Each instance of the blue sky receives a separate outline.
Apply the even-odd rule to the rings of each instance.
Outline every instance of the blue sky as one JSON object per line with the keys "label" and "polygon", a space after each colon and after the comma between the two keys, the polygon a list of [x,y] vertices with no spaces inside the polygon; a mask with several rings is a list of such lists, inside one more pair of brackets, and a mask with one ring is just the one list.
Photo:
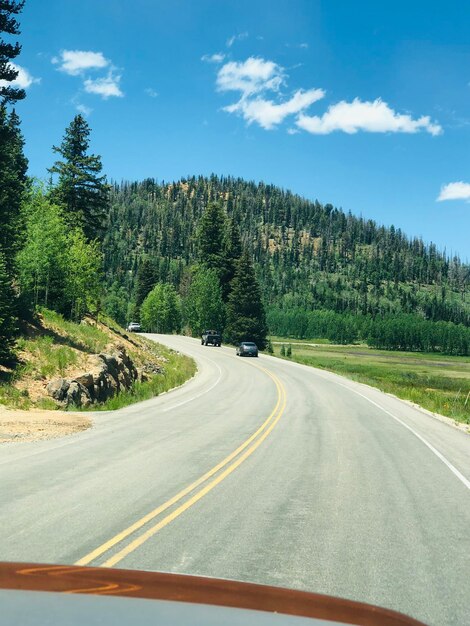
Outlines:
{"label": "blue sky", "polygon": [[470,9],[465,2],[452,0],[432,4],[419,0],[390,2],[337,0],[165,0],[98,0],[27,0],[21,19],[23,52],[17,61],[29,97],[19,105],[31,174],[42,178],[53,160],[51,146],[60,142],[64,129],[79,110],[85,114],[92,127],[92,150],[102,155],[105,172],[114,180],[152,177],[167,181],[194,174],[224,174],[273,183],[308,197],[394,226],[470,258]]}

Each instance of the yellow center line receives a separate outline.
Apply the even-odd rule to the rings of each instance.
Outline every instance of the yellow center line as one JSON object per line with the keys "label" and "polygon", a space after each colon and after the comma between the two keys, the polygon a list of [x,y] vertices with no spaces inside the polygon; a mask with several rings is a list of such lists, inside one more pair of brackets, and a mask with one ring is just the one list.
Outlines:
{"label": "yellow center line", "polygon": [[[235,450],[215,466],[198,479],[164,503],[153,510],[119,533],[77,561],[74,565],[87,565],[119,543],[177,502],[210,478],[229,463],[246,448],[265,430],[278,411],[282,400],[285,396],[285,392],[278,379],[267,370],[258,366],[254,366],[267,374],[275,383],[278,395],[276,404],[272,412],[259,428],[244,442]],[[284,406],[275,422],[276,424],[285,407],[285,399]],[[265,436],[260,440],[264,440]],[[108,561],[104,564],[107,565]]]}
{"label": "yellow center line", "polygon": [[256,442],[230,465],[225,470],[188,500],[160,521],[103,563],[101,567],[111,567],[115,565],[139,547],[154,535],[205,496],[245,461],[262,443],[274,428],[281,417],[284,411],[286,404],[285,392],[283,391],[283,400],[281,408],[277,416]]}

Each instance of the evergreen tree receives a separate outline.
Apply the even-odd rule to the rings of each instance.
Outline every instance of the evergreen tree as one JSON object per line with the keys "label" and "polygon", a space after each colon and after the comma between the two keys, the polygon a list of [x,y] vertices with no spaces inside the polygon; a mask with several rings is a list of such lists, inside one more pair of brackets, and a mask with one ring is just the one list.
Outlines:
{"label": "evergreen tree", "polygon": [[11,285],[4,258],[0,251],[0,364],[5,366],[12,358],[12,352],[14,344],[14,335],[16,331],[16,324],[14,298],[14,294]]}
{"label": "evergreen tree", "polygon": [[75,228],[81,228],[89,241],[102,236],[108,205],[108,194],[109,188],[106,182],[106,176],[101,175],[102,165],[100,156],[86,154],[90,143],[89,137],[91,130],[83,116],[77,115],[66,130],[62,143],[59,147],[54,146],[53,151],[61,156],[63,160],[58,160],[48,171],[59,176],[57,186],[53,191],[53,198],[64,207],[65,217],[70,227]]}
{"label": "evergreen tree", "polygon": [[16,35],[20,33],[19,24],[15,16],[20,13],[24,5],[24,1],[6,0],[0,0],[0,80],[5,82],[0,82],[0,105],[17,101],[23,99],[26,95],[24,90],[4,83],[9,83],[15,80],[18,75],[18,71],[11,65],[11,61],[17,57],[21,51],[21,47],[19,43],[12,44],[5,42],[1,34]]}
{"label": "evergreen tree", "polygon": [[231,284],[231,290],[227,306],[227,320],[225,332],[228,340],[233,343],[237,343],[241,341],[254,341],[262,351],[266,346],[267,328],[264,309],[261,299],[261,294],[258,282],[256,278],[251,260],[247,252],[244,252],[238,261],[234,277]]}
{"label": "evergreen tree", "polygon": [[198,225],[197,236],[199,259],[208,269],[214,269],[221,280],[224,274],[225,269],[224,246],[224,241],[226,234],[226,230],[227,218],[220,204],[215,202],[210,202],[202,215]]}
{"label": "evergreen tree", "polygon": [[4,105],[0,105],[0,249],[3,253],[7,270],[10,275],[14,274],[14,258],[20,246],[22,237],[21,206],[26,186],[27,161],[23,152],[24,142],[19,127],[19,119],[14,111],[8,114]]}
{"label": "evergreen tree", "polygon": [[19,43],[12,44],[5,41],[2,35],[19,35],[19,24],[15,16],[21,12],[24,2],[12,0],[0,0],[0,363],[4,363],[11,359],[16,327],[16,300],[11,280],[14,274],[14,258],[19,246],[20,236],[20,209],[26,178],[27,163],[23,153],[23,140],[19,130],[19,119],[14,111],[8,116],[5,106],[25,98],[25,91],[9,84],[17,78],[18,70],[10,63],[22,51]]}
{"label": "evergreen tree", "polygon": [[145,258],[139,267],[136,278],[136,283],[135,302],[137,307],[140,307],[147,296],[158,281],[159,275],[159,269],[157,264],[154,259]]}
{"label": "evergreen tree", "polygon": [[231,218],[228,222],[223,242],[223,248],[224,266],[221,278],[222,292],[223,300],[226,302],[230,293],[231,287],[231,282],[234,278],[237,263],[242,253],[242,246],[240,232],[239,228],[235,221]]}

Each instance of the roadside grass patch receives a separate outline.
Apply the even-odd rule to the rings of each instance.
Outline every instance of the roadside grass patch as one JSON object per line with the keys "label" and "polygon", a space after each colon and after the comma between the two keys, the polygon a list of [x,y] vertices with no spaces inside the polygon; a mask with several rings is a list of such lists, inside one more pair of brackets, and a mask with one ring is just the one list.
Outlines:
{"label": "roadside grass patch", "polygon": [[78,324],[64,319],[61,315],[53,311],[42,308],[40,312],[42,316],[45,327],[59,335],[63,335],[63,340],[73,347],[76,347],[90,353],[98,353],[104,350],[109,341],[109,336],[97,326],[87,323],[82,323]]}
{"label": "roadside grass patch", "polygon": [[[306,365],[328,370],[345,376],[353,380],[376,387],[385,392],[394,394],[400,398],[411,401],[430,411],[444,415],[464,423],[470,424],[470,363],[466,357],[448,357],[441,354],[390,352],[370,349],[364,346],[326,346],[316,347],[304,345],[300,346],[293,345],[290,359]],[[281,356],[280,351],[281,346],[274,345],[274,356]]]}
{"label": "roadside grass patch", "polygon": [[56,402],[51,398],[43,397],[45,398],[40,398],[36,403],[36,408],[42,409],[45,410],[58,410],[58,406]]}
{"label": "roadside grass patch", "polygon": [[0,405],[4,405],[16,409],[28,410],[33,405],[26,390],[20,390],[8,384],[0,384]]}
{"label": "roadside grass patch", "polygon": [[30,340],[24,346],[33,357],[29,362],[20,368],[18,374],[22,376],[26,374],[32,374],[35,379],[44,379],[49,378],[57,374],[64,375],[66,368],[78,364],[78,353],[68,346],[55,344],[53,337],[47,335]]}

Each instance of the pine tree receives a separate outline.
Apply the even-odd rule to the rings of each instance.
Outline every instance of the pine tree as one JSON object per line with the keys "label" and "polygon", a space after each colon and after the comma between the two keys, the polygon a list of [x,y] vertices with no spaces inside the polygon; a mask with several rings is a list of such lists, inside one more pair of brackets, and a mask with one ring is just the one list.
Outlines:
{"label": "pine tree", "polygon": [[10,62],[17,57],[21,50],[20,43],[9,44],[2,37],[3,33],[10,35],[19,34],[19,24],[15,17],[23,9],[24,1],[0,0],[0,363],[6,363],[11,359],[16,327],[16,305],[15,296],[12,286],[12,278],[14,274],[14,257],[19,247],[20,233],[20,208],[25,186],[27,163],[23,153],[23,141],[19,129],[19,120],[15,112],[7,116],[6,105],[25,98],[25,91],[9,84],[17,78],[19,72]]}
{"label": "pine tree", "polygon": [[14,272],[14,258],[20,246],[22,236],[21,211],[21,206],[26,186],[27,161],[23,152],[24,141],[19,128],[19,119],[15,112],[7,113],[5,105],[0,105],[0,237],[0,249],[3,253],[7,271],[12,276]]}
{"label": "pine tree", "polygon": [[197,232],[197,237],[199,257],[200,261],[209,269],[214,269],[217,273],[221,280],[225,270],[224,247],[224,241],[226,234],[226,230],[227,218],[220,204],[214,202],[210,202],[200,219]]}
{"label": "pine tree", "polygon": [[237,263],[242,253],[242,245],[239,227],[233,219],[230,219],[227,224],[225,236],[223,242],[223,248],[224,266],[221,278],[222,294],[223,300],[226,302],[230,293],[231,287],[231,282],[234,278]]}
{"label": "pine tree", "polygon": [[266,345],[267,328],[264,308],[261,299],[260,287],[256,278],[251,260],[247,252],[244,252],[238,261],[234,277],[231,284],[231,290],[227,306],[227,320],[225,334],[229,342],[236,343],[243,341],[254,341],[262,351]]}
{"label": "pine tree", "polygon": [[[20,43],[11,44],[6,42],[1,36],[4,32],[9,35],[16,35],[20,33],[19,24],[15,16],[20,13],[24,5],[24,1],[6,0],[0,0],[0,81],[4,81],[7,83],[14,81],[18,75],[18,71],[10,62],[20,54],[21,48]],[[23,99],[26,95],[24,90],[10,85],[6,85],[0,82],[0,105],[14,102]]]}
{"label": "pine tree", "polygon": [[7,364],[12,358],[12,352],[14,344],[14,336],[16,329],[16,324],[14,298],[14,294],[11,285],[4,258],[0,251],[0,364]]}
{"label": "pine tree", "polygon": [[53,151],[61,156],[64,160],[58,160],[48,171],[52,174],[58,175],[58,185],[53,191],[53,198],[64,207],[65,217],[70,227],[80,227],[88,240],[100,239],[103,233],[105,219],[108,206],[108,194],[109,188],[106,182],[106,176],[101,176],[102,165],[100,156],[87,154],[90,142],[89,138],[91,130],[83,116],[77,115],[66,130],[62,143],[59,147],[54,146]]}
{"label": "pine tree", "polygon": [[147,296],[158,281],[159,275],[159,269],[157,264],[154,259],[145,258],[137,271],[135,296],[136,306],[140,307]]}

